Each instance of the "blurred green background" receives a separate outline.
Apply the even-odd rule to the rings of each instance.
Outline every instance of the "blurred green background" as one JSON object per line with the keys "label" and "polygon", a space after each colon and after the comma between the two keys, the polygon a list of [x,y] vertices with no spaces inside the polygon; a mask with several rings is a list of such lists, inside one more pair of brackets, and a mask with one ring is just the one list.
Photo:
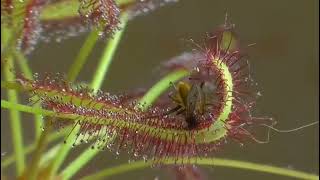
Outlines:
{"label": "blurred green background", "polygon": [[[184,40],[191,38],[198,42],[202,40],[206,32],[210,32],[223,23],[226,10],[229,12],[232,22],[236,24],[236,30],[244,44],[258,43],[249,49],[251,69],[254,78],[258,84],[263,96],[258,100],[255,114],[259,116],[267,115],[275,118],[278,122],[277,129],[290,129],[319,120],[318,67],[318,0],[312,0],[304,1],[280,0],[257,1],[253,0],[181,0],[180,2],[160,9],[144,16],[137,17],[129,23],[104,83],[102,90],[112,92],[123,92],[134,88],[149,87],[159,79],[159,71],[154,71],[160,63],[187,50],[189,46]],[[291,133],[272,133],[271,142],[267,144],[261,144],[249,143],[242,147],[235,143],[231,142],[214,155],[218,157],[255,162],[272,165],[291,168],[319,174],[319,134],[318,125]],[[31,66],[34,72],[67,72],[87,34],[83,34],[75,38],[70,38],[61,42],[40,43],[29,57]],[[248,171],[214,167],[205,167],[204,171],[209,179],[292,179],[279,176]],[[108,167],[128,162],[128,155],[124,152],[118,157],[108,151],[100,152],[76,177]],[[169,176],[168,171],[164,169],[152,169],[146,169],[115,176],[110,179],[135,179],[142,180],[159,178],[166,180]],[[77,81],[89,82],[91,78],[105,44],[105,40],[100,40]],[[1,151],[11,155],[12,149],[8,120],[3,112],[1,118]],[[31,143],[33,139],[33,133],[32,116],[24,114],[24,125],[25,143]],[[87,145],[82,145],[73,150],[68,158],[67,163],[77,156]],[[13,175],[13,168],[4,171],[4,174]],[[266,132],[260,132],[259,137],[264,138]]]}

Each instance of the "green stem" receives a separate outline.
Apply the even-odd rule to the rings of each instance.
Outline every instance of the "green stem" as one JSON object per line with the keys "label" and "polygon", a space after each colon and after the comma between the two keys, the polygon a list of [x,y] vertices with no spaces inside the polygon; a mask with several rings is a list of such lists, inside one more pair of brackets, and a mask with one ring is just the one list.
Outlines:
{"label": "green stem", "polygon": [[24,112],[30,113],[33,114],[40,114],[44,116],[56,117],[60,117],[56,115],[58,114],[53,111],[46,110],[38,107],[33,107],[16,103],[10,102],[5,100],[1,100],[1,108],[3,108],[13,110]]}
{"label": "green stem", "polygon": [[[201,165],[207,165],[217,167],[217,166],[224,167],[234,168],[248,170],[273,174],[285,176],[292,177],[300,179],[305,179],[312,180],[319,179],[318,175],[311,174],[295,170],[277,167],[266,165],[256,163],[225,159],[217,158],[190,158],[188,159],[184,159],[183,162],[193,164],[195,163]],[[102,179],[106,179],[111,176],[115,175],[138,169],[144,168],[151,165],[151,162],[138,161],[130,164],[125,164],[111,168],[107,168],[95,174],[86,176],[80,180],[89,180],[96,179],[94,180]],[[162,162],[165,164],[174,164],[180,162],[175,162],[175,159],[168,159]],[[182,161],[182,159],[179,160]]]}
{"label": "green stem", "polygon": [[62,144],[57,144],[45,152],[42,156],[40,161],[39,164],[40,167],[47,167],[47,166],[50,162],[53,158],[54,159],[61,145]]}
{"label": "green stem", "polygon": [[[44,116],[55,117],[57,117],[55,112],[46,110],[38,107],[32,107],[20,104],[9,102],[5,100],[1,100],[1,108],[9,109],[18,111],[23,112],[34,114],[40,114]],[[66,135],[71,129],[71,127],[66,127],[60,131],[56,132],[53,133],[48,136],[48,142],[50,142],[58,139]],[[6,167],[15,161],[15,155],[11,155],[2,161],[1,165],[2,167]],[[28,154],[35,150],[36,148],[36,143],[34,143],[26,147],[24,153],[24,154]]]}
{"label": "green stem", "polygon": [[[99,148],[94,149],[91,147],[89,148],[88,148],[83,152],[82,153],[79,157],[72,161],[69,166],[66,167],[61,173],[61,177],[64,179],[69,179],[74,175],[88,162],[96,155],[99,150],[97,149]],[[116,137],[108,139],[109,142],[113,140]],[[106,143],[108,143],[107,141]]]}
{"label": "green stem", "polygon": [[[14,54],[17,60],[19,66],[24,75],[28,78],[32,80],[33,78],[33,74],[30,67],[29,68],[28,61],[21,52],[16,51],[15,54]],[[38,140],[40,138],[41,132],[41,127],[43,127],[43,123],[42,116],[40,115],[35,115],[34,117],[35,121],[34,126],[35,124],[35,140]],[[41,104],[37,103],[33,106],[38,106]]]}
{"label": "green stem", "polygon": [[143,97],[139,102],[138,104],[140,109],[145,110],[149,108],[152,104],[163,92],[169,88],[171,84],[188,75],[190,73],[186,70],[183,69],[179,70],[178,70],[171,73],[166,76],[154,85]]}
{"label": "green stem", "polygon": [[[65,136],[71,129],[70,127],[66,128],[65,128],[58,132],[51,133],[48,137],[48,141],[49,143],[58,139]],[[15,154],[11,154],[13,155],[5,156],[4,158],[1,162],[1,167],[4,168],[8,167],[8,166],[14,162],[15,162],[16,158]],[[36,148],[37,143],[36,142],[32,142],[34,143],[28,145],[24,150],[24,152],[23,152],[25,156],[29,154],[35,150]],[[1,104],[3,103],[2,101]]]}
{"label": "green stem", "polygon": [[29,67],[28,63],[28,59],[26,59],[26,58],[21,52],[17,51],[16,52],[15,50],[14,55],[17,60],[16,62],[18,63],[19,67],[24,75],[25,76],[30,79],[34,78],[33,77],[33,74],[30,67]]}
{"label": "green stem", "polygon": [[64,179],[69,179],[74,175],[88,162],[95,156],[97,152],[90,148],[88,148],[84,151],[83,151],[81,155],[79,156],[74,160],[62,171],[60,176]]}
{"label": "green stem", "polygon": [[[111,63],[114,54],[117,48],[120,41],[122,35],[125,29],[128,19],[128,14],[122,14],[121,19],[122,25],[120,31],[116,32],[113,38],[109,40],[104,51],[104,53],[96,70],[91,84],[91,88],[96,92],[101,86],[108,68]],[[67,138],[65,144],[63,144],[61,149],[58,153],[58,155],[52,164],[51,168],[51,175],[55,174],[70,150],[72,146],[72,140],[75,139],[80,128],[78,124]],[[88,149],[78,157],[76,161],[74,161],[70,164],[68,168],[73,169],[72,174],[68,172],[65,173],[65,175],[70,177],[75,173],[93,157],[98,153],[98,149]],[[90,156],[85,152],[91,151]],[[74,162],[80,163],[81,165],[75,163]]]}
{"label": "green stem", "polygon": [[16,91],[20,91],[18,92],[22,91],[26,91],[28,89],[26,89],[21,85],[13,81],[10,82],[6,81],[1,81],[1,88],[14,90]]}
{"label": "green stem", "polygon": [[[9,112],[11,127],[11,129],[14,151],[16,158],[16,170],[18,177],[22,173],[25,167],[25,158],[23,152],[24,151],[22,133],[21,123],[21,119],[19,111],[15,110],[10,110]],[[8,59],[6,66],[4,69],[4,73],[6,81],[11,81],[15,80],[15,76],[11,69],[10,68],[14,69],[14,64],[12,56],[9,56]],[[9,90],[7,91],[8,95],[8,98],[9,102],[16,103],[18,103],[18,96],[16,91],[14,90]]]}
{"label": "green stem", "polygon": [[11,29],[5,26],[1,27],[1,45],[2,45],[1,49],[2,47],[1,52],[1,59],[3,56],[2,57],[2,52],[3,52],[7,51],[8,47],[12,34],[12,33]]}
{"label": "green stem", "polygon": [[86,61],[88,57],[96,43],[99,37],[98,33],[96,30],[92,30],[89,35],[85,41],[83,45],[79,51],[79,53],[71,66],[70,71],[69,71],[67,76],[69,81],[74,81],[78,75]]}
{"label": "green stem", "polygon": [[28,167],[28,171],[26,172],[28,179],[33,180],[37,179],[39,168],[39,166],[42,154],[46,148],[46,147],[48,143],[48,136],[52,128],[52,125],[50,120],[48,118],[45,123],[45,125],[46,131],[43,132],[37,142],[37,146],[33,155],[30,166]]}
{"label": "green stem", "polygon": [[121,19],[120,20],[122,24],[121,25],[121,30],[117,31],[113,37],[108,41],[106,46],[103,52],[103,54],[98,65],[91,83],[91,86],[95,91],[99,89],[109,68],[112,61],[112,59],[115,53],[121,38],[124,31],[129,17],[128,18],[128,14],[125,13],[121,15]]}

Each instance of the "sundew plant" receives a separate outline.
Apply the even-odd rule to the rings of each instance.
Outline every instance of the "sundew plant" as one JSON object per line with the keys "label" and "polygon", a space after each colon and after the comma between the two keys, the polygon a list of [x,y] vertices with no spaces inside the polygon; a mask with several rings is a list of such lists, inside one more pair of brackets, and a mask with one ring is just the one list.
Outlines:
{"label": "sundew plant", "polygon": [[[146,74],[139,77],[140,84],[129,88],[104,88],[113,77],[118,84],[131,84],[139,73],[133,73],[124,80],[119,76],[111,77],[117,52],[121,52],[121,44],[129,31],[130,27],[143,18],[161,16],[160,11],[172,8],[170,17],[174,19],[185,5],[198,9],[209,10],[204,5],[211,2],[167,0],[1,0],[1,111],[7,114],[1,117],[1,130],[10,130],[10,135],[6,138],[1,132],[1,179],[105,179],[121,177],[131,178],[131,172],[143,170],[156,179],[216,179],[238,178],[237,172],[244,172],[243,177],[282,179],[286,178],[301,179],[319,179],[316,142],[318,122],[315,116],[305,115],[316,111],[304,111],[303,106],[314,103],[315,95],[311,97],[314,101],[297,101],[302,94],[293,94],[299,90],[281,88],[292,82],[307,87],[309,81],[291,74],[294,66],[280,61],[274,67],[267,61],[260,61],[264,69],[256,67],[254,57],[260,57],[264,54],[284,52],[281,48],[286,47],[286,35],[271,37],[257,41],[249,41],[250,33],[243,36],[238,29],[249,29],[234,23],[231,9],[226,10],[228,6],[237,7],[232,5],[210,7],[211,11],[217,11],[220,16],[207,15],[201,18],[201,23],[210,24],[210,29],[197,34],[199,39],[187,36],[178,38],[183,38],[183,50],[177,50],[160,63],[154,63],[153,59],[148,59],[152,66],[140,62],[133,50],[126,52],[127,64],[119,69],[117,74],[123,74],[139,66]],[[47,60],[46,56],[41,60],[45,67],[45,72],[33,67],[34,58],[42,47],[53,48],[55,42],[60,46],[77,37],[86,36],[73,60],[63,54],[55,61]],[[201,25],[195,21],[197,11],[188,11],[187,21],[191,30]],[[155,46],[151,43],[143,47],[139,45],[142,41],[138,37],[131,49],[151,48],[144,50],[146,55]],[[146,24],[143,35],[151,38],[155,34],[153,26]],[[288,107],[290,116],[278,116],[277,111]],[[301,50],[296,52],[286,52],[304,54],[300,61],[314,57]],[[261,102],[267,100],[272,98],[272,108],[265,108]],[[175,29],[164,25],[160,30],[170,34]],[[94,57],[100,43],[104,43],[100,57]],[[60,71],[52,69],[60,60],[64,64]],[[162,48],[172,50],[172,45],[169,40]],[[258,78],[260,73],[268,73],[269,79]],[[292,118],[287,125],[281,122],[283,117]],[[304,74],[303,66],[292,74]],[[283,7],[281,3],[272,9],[276,12]],[[268,3],[264,2],[256,7],[268,7]],[[304,158],[304,161],[296,161],[290,158]],[[247,21],[255,19],[252,13]],[[301,37],[308,38],[308,35],[300,34]],[[269,84],[271,88],[265,88],[264,84]],[[153,49],[157,51],[166,53],[161,49]],[[294,64],[295,59],[290,59],[290,63]],[[32,141],[26,136],[33,135]],[[151,81],[147,73],[154,77]],[[266,39],[275,39],[266,43]],[[151,55],[155,59],[160,59],[155,55]],[[281,107],[283,101],[288,104]],[[302,166],[295,162],[303,162]],[[233,176],[228,172],[236,172]],[[252,172],[257,176],[249,176]],[[288,137],[282,140],[276,138]],[[91,67],[93,60],[96,64]]]}

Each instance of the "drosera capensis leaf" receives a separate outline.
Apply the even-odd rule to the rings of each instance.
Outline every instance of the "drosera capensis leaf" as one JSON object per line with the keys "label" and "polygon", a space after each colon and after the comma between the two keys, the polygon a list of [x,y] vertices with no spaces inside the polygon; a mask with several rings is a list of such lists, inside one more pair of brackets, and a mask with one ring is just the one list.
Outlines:
{"label": "drosera capensis leaf", "polygon": [[[86,110],[94,112],[93,110],[98,111],[103,109],[107,109],[111,112],[116,113],[120,113],[114,116],[124,116],[127,114],[131,114],[136,116],[136,118],[142,118],[144,113],[134,110],[134,107],[126,107],[127,111],[122,110],[125,106],[120,103],[125,100],[123,100],[118,97],[107,94],[99,94],[96,96],[93,95],[91,90],[87,88],[72,89],[72,87],[68,86],[67,82],[63,81],[59,82],[61,79],[61,77],[53,79],[47,76],[44,79],[32,84],[28,83],[33,82],[23,78],[19,79],[22,85],[30,89],[33,88],[33,93],[37,94],[40,98],[45,96],[48,100],[45,105],[50,106],[49,109],[51,108],[60,113],[64,112],[59,112],[60,108],[66,108],[67,112],[73,114],[70,112],[77,109],[71,109],[71,106],[77,107],[82,107],[85,112]],[[133,130],[144,129],[144,127],[150,131],[161,132],[159,137],[164,138],[174,139],[172,135],[177,135],[189,137],[191,135],[186,135],[184,131],[174,130],[158,130],[154,127],[149,127],[143,124],[133,122],[129,122],[129,126],[132,126]],[[221,138],[214,133],[210,133],[210,135],[205,135],[207,130],[198,130],[197,135],[195,135],[196,142],[211,142]],[[221,126],[223,124],[218,124],[218,127],[211,126],[212,130],[219,133],[219,132],[223,134],[224,130],[220,131],[216,129],[222,129]],[[227,113],[230,112],[231,106],[231,101],[225,102],[227,109]],[[88,119],[85,121],[96,121],[95,117],[82,117],[78,117]],[[227,66],[220,65],[219,70],[223,71],[227,71]],[[119,120],[119,126],[125,127],[126,122],[122,120]],[[218,119],[224,122],[226,119],[227,115],[223,115]],[[109,125],[113,123],[110,121],[108,122],[98,122],[101,124]],[[233,91],[229,89],[226,91],[229,93],[226,95],[231,97],[230,93]],[[232,76],[224,73],[224,77],[230,78]],[[229,82],[226,87],[232,87]],[[70,107],[69,104],[72,100],[72,104]],[[221,64],[218,60],[217,63]],[[140,112],[143,115],[139,115]],[[61,103],[60,105],[57,103]]]}
{"label": "drosera capensis leaf", "polygon": [[[130,113],[128,107],[124,113],[124,106],[120,108],[120,107],[110,103],[109,111],[115,113],[109,117],[111,118],[105,117],[98,117],[102,120],[98,122],[96,117],[85,117],[89,114],[84,112],[84,111],[89,110],[84,106],[91,107],[90,110],[92,113],[98,112],[103,113],[100,115],[106,115],[102,109],[100,103],[94,106],[90,106],[89,103],[81,103],[80,98],[76,95],[78,92],[71,90],[70,87],[64,86],[56,85],[46,77],[47,82],[43,81],[38,81],[38,83],[26,85],[31,82],[27,80],[20,79],[21,84],[27,87],[33,87],[33,93],[35,93],[39,96],[45,95],[48,101],[43,103],[45,107],[50,107],[47,109],[53,109],[57,113],[55,116],[54,112],[46,110],[42,112],[43,111],[33,111],[35,112],[39,112],[45,115],[53,116],[62,117],[72,120],[83,119],[85,123],[87,122],[92,123],[97,123],[95,128],[101,128],[100,125],[108,126],[109,125],[113,126],[121,131],[122,128],[126,129],[128,127],[134,131],[142,131],[138,133],[151,133],[143,137],[147,138],[151,135],[151,138],[160,138],[160,140],[170,140],[176,143],[181,143],[183,140],[189,143],[194,141],[190,132],[185,130],[179,129],[181,130],[168,129],[147,125],[149,123],[140,123],[134,122],[141,118],[145,116],[152,116],[153,111],[151,115],[136,111],[133,106]],[[84,88],[84,91],[80,91],[82,94],[81,98],[83,98],[84,102],[91,102],[95,99],[88,100],[90,94]],[[77,105],[82,107],[83,112],[79,115],[76,115],[75,112],[76,111],[72,112],[71,106],[77,107]],[[58,88],[65,89],[65,91],[62,91],[64,97],[68,94],[74,98],[63,98],[59,98],[62,97],[60,90],[53,88]],[[195,136],[198,137],[195,143],[201,143],[203,133],[198,133],[202,136]],[[53,99],[60,101],[59,105],[53,101],[49,100],[51,95]],[[74,104],[70,106],[66,103],[72,100]],[[156,123],[157,119],[152,119],[150,120],[152,124]],[[128,114],[133,114],[133,117],[128,116]],[[38,92],[37,87],[41,87]],[[180,139],[174,137],[178,135]],[[43,90],[48,92],[44,93],[43,94]],[[64,112],[60,111],[64,108]],[[123,119],[119,119],[117,118],[123,117]],[[104,97],[105,101],[108,98]],[[215,139],[211,139],[212,142]],[[84,124],[85,127],[87,124]],[[43,85],[47,84],[47,86]],[[185,138],[182,140],[181,138]],[[97,116],[98,114],[94,115]]]}
{"label": "drosera capensis leaf", "polygon": [[139,15],[147,13],[172,2],[177,2],[174,0],[149,0],[145,1],[135,0],[85,0],[77,1],[73,0],[67,1],[63,0],[50,3],[44,7],[40,15],[43,30],[48,36],[43,38],[46,42],[53,38],[57,41],[78,35],[84,32],[94,30],[98,31],[99,36],[109,38],[113,36],[117,30],[121,29],[121,23],[119,18],[120,14],[127,14],[129,20],[130,20]]}
{"label": "drosera capensis leaf", "polygon": [[[212,107],[205,111],[205,115],[196,117],[199,122],[195,128],[191,129],[186,128],[184,117],[177,114],[165,114],[168,110],[170,104],[160,105],[155,105],[149,108],[143,109],[137,107],[142,105],[137,101],[127,101],[127,95],[113,95],[100,91],[96,93],[90,88],[83,86],[78,86],[69,82],[59,74],[51,75],[47,74],[43,77],[38,77],[33,81],[22,76],[17,79],[17,83],[24,89],[28,90],[36,99],[31,97],[32,101],[40,101],[43,108],[36,111],[44,115],[63,118],[57,121],[61,126],[73,123],[80,126],[80,132],[74,142],[91,139],[91,137],[98,139],[93,148],[103,149],[107,148],[119,154],[121,150],[126,149],[136,157],[142,157],[146,159],[152,159],[156,162],[169,157],[179,158],[184,157],[188,158],[205,156],[210,152],[214,151],[225,142],[226,137],[238,140],[245,136],[251,135],[242,127],[254,119],[251,115],[250,110],[252,106],[251,102],[246,103],[239,93],[243,84],[248,83],[243,78],[242,72],[246,67],[241,55],[233,46],[232,39],[224,37],[228,29],[217,33],[209,39],[205,51],[200,51],[206,59],[199,61],[194,68],[189,70],[185,69],[177,72],[176,80],[188,75],[190,83],[202,82],[208,87],[205,94],[213,96],[216,100],[211,102]],[[115,141],[105,144],[98,142],[105,142],[116,133]],[[169,87],[169,81],[164,86],[160,81],[160,86]],[[36,110],[28,109],[31,113]]]}
{"label": "drosera capensis leaf", "polygon": [[[76,0],[67,0],[69,1],[63,0],[65,1],[59,1],[52,3],[48,4],[43,10],[41,13],[40,19],[44,21],[57,20],[61,20],[71,18],[69,19],[74,18],[80,17],[78,11],[79,5],[80,7],[80,2]],[[160,5],[155,5],[154,3],[160,4],[159,3],[161,2],[162,4],[164,0],[150,0],[146,1],[132,0],[115,0],[116,3],[121,9],[126,10],[132,8],[132,6],[135,11],[141,11],[149,6],[153,3],[153,7],[157,7]],[[140,14],[143,12],[137,13],[139,12],[134,12],[134,14]],[[176,0],[172,0],[172,2],[177,2]],[[158,1],[159,2],[154,2],[154,1]]]}
{"label": "drosera capensis leaf", "polygon": [[[83,0],[79,1],[75,0],[50,1],[42,0],[27,0],[23,1],[15,0],[10,0],[6,1],[2,1],[1,5],[3,12],[1,15],[2,19],[1,20],[4,29],[11,29],[7,37],[12,37],[8,40],[13,47],[16,47],[25,54],[31,53],[35,47],[39,40],[47,42],[54,38],[58,42],[69,37],[76,36],[83,32],[87,32],[90,30],[96,30],[100,32],[98,34],[104,37],[112,37],[116,31],[120,29],[120,14],[129,14],[130,18],[131,19],[139,14],[144,14],[159,7],[170,2],[174,2],[176,1],[154,0],[143,1],[137,0]],[[9,50],[11,48],[5,44],[5,50]]]}

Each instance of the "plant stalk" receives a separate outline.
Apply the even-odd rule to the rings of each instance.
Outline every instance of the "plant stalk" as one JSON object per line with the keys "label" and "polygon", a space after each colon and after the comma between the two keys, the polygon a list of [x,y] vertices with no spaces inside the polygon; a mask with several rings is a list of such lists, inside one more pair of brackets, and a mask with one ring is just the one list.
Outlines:
{"label": "plant stalk", "polygon": [[[24,151],[22,134],[21,119],[20,112],[16,110],[12,109],[9,112],[10,121],[11,125],[11,133],[13,144],[14,151],[16,158],[16,171],[18,176],[20,176],[23,171],[25,167],[25,158],[23,152]],[[15,79],[15,75],[13,71],[14,67],[13,57],[12,56],[8,56],[6,67],[4,69],[4,73],[6,81],[14,81]],[[14,90],[7,90],[8,100],[10,102],[14,103],[18,103],[18,96],[16,91]]]}
{"label": "plant stalk", "polygon": [[[196,163],[199,165],[204,165],[218,167],[226,167],[238,169],[249,170],[259,172],[263,172],[278,175],[302,179],[314,180],[319,179],[318,175],[307,173],[295,170],[277,167],[266,165],[255,163],[242,161],[217,158],[188,158],[180,159],[180,162],[186,162],[192,164]],[[81,180],[90,180],[94,179],[97,180],[102,179],[106,179],[111,176],[123,173],[130,171],[144,168],[150,166],[152,162],[137,161],[129,164],[123,164],[119,166],[108,168],[97,173],[82,178]],[[167,164],[174,164],[178,163],[174,158],[170,158],[160,162]]]}

